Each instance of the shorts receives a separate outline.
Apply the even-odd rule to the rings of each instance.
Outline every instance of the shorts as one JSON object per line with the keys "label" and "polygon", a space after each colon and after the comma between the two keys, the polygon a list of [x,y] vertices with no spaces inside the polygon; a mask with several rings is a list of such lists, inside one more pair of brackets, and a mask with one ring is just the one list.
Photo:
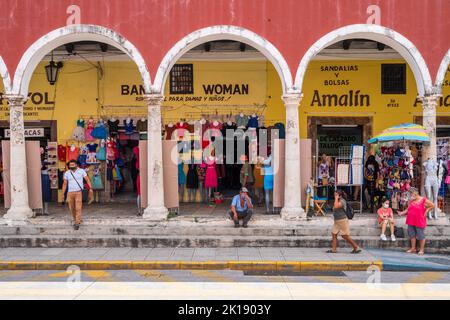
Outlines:
{"label": "shorts", "polygon": [[414,238],[420,241],[425,239],[425,228],[415,227],[417,226],[411,226],[409,224],[407,230],[409,238],[412,239]]}
{"label": "shorts", "polygon": [[335,220],[332,229],[332,233],[338,235],[340,232],[341,236],[349,236],[350,234],[350,230],[349,223],[348,219],[342,219],[338,220]]}

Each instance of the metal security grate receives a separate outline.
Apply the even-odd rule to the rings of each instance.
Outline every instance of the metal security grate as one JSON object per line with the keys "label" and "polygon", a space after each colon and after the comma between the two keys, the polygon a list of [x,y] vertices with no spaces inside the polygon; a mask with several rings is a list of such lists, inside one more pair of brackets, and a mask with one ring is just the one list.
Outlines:
{"label": "metal security grate", "polygon": [[173,66],[173,67],[170,73],[170,94],[194,94],[193,81],[193,64],[177,64]]}
{"label": "metal security grate", "polygon": [[406,64],[381,64],[381,86],[382,94],[406,94]]}

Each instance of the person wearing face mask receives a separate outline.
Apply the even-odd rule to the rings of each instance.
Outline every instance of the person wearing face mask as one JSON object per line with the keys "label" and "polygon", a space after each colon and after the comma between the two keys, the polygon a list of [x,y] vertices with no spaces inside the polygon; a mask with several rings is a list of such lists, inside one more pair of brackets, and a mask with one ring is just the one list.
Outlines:
{"label": "person wearing face mask", "polygon": [[82,205],[82,192],[84,188],[84,181],[85,179],[89,189],[90,196],[93,196],[92,184],[85,170],[78,168],[78,164],[76,160],[70,160],[67,165],[69,170],[65,172],[64,176],[64,180],[62,190],[64,195],[67,189],[67,201],[69,209],[72,214],[74,222],[74,229],[78,230],[81,223]]}
{"label": "person wearing face mask", "polygon": [[382,207],[378,209],[377,213],[378,215],[378,223],[381,228],[381,233],[380,237],[382,241],[387,241],[387,239],[385,233],[386,229],[388,225],[390,226],[391,236],[391,241],[396,241],[396,239],[394,233],[394,220],[393,211],[389,206],[389,200],[385,198],[384,198],[382,202]]}

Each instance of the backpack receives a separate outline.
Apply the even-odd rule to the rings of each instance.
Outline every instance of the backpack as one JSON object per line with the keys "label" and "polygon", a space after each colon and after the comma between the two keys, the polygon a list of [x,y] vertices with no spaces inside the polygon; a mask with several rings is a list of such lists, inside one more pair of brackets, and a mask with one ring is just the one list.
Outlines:
{"label": "backpack", "polygon": [[354,211],[352,207],[349,203],[346,203],[346,206],[345,211],[346,215],[349,220],[352,220],[354,216]]}

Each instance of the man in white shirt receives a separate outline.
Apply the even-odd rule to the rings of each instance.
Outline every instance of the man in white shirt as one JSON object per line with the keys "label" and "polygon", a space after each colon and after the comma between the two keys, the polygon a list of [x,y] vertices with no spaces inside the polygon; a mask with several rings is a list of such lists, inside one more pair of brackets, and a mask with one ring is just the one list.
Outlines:
{"label": "man in white shirt", "polygon": [[93,193],[91,182],[85,170],[78,168],[78,164],[76,160],[71,160],[67,163],[69,170],[65,172],[63,186],[62,190],[64,195],[67,189],[68,190],[67,197],[67,201],[68,205],[73,217],[74,221],[74,229],[78,230],[81,222],[82,202],[82,192],[84,188],[84,179],[89,187],[89,192]]}

